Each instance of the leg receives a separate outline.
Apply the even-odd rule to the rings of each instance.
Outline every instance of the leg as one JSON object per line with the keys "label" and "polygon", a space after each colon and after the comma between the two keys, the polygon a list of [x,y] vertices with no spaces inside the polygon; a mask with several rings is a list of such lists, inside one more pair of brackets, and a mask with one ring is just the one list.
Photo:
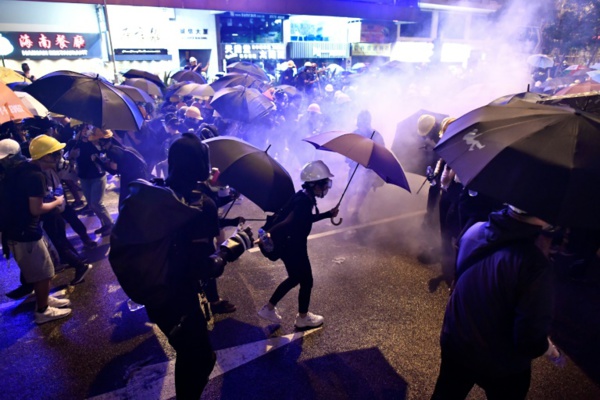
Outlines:
{"label": "leg", "polygon": [[440,371],[431,400],[454,400],[465,399],[475,383],[474,379],[463,365],[456,361],[453,355],[442,347]]}
{"label": "leg", "polygon": [[531,370],[530,368],[525,371],[507,376],[499,377],[494,376],[481,379],[475,382],[485,390],[486,395],[489,400],[515,399],[514,400],[526,399],[530,385],[531,377]]}
{"label": "leg", "polygon": [[48,298],[50,290],[50,279],[44,279],[46,280],[38,281],[33,284],[36,301],[37,307],[38,312],[42,312],[48,305]]}

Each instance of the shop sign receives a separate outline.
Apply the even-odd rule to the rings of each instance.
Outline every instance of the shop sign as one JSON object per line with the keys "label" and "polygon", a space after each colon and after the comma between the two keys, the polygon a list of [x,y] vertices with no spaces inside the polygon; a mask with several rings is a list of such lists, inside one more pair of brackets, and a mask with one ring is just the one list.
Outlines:
{"label": "shop sign", "polygon": [[164,55],[168,54],[168,53],[167,49],[115,49],[115,55]]}
{"label": "shop sign", "polygon": [[306,59],[317,58],[345,58],[349,57],[349,45],[346,43],[316,42],[290,42],[287,44],[288,48],[288,54],[289,58],[293,59],[308,58]]}
{"label": "shop sign", "polygon": [[2,35],[8,39],[16,50],[8,56],[11,58],[49,59],[72,58],[97,58],[101,57],[101,52],[99,44],[100,40],[100,34],[78,33],[44,32],[3,32]]}
{"label": "shop sign", "polygon": [[244,60],[271,60],[286,59],[286,51],[285,44],[279,43],[254,43],[252,44],[223,44],[223,51],[226,59],[238,58]]}
{"label": "shop sign", "polygon": [[389,57],[391,52],[391,43],[353,43],[352,46],[352,56],[382,56]]}
{"label": "shop sign", "polygon": [[200,27],[179,27],[179,34],[181,39],[190,40],[208,40],[209,29]]}
{"label": "shop sign", "polygon": [[237,12],[226,12],[220,15],[227,17],[250,18],[258,19],[262,19],[277,20],[275,19],[285,20],[289,18],[289,15],[264,14],[253,13]]}

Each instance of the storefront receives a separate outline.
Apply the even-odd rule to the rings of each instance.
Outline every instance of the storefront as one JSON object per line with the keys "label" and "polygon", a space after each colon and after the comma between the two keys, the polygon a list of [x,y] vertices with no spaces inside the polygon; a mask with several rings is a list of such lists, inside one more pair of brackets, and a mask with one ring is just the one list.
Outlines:
{"label": "storefront", "polygon": [[[382,64],[389,60],[393,43],[396,41],[397,33],[397,27],[394,22],[372,21],[363,21],[365,20],[351,24],[357,34],[350,34],[352,44],[351,48],[352,64],[362,63],[368,66],[374,66]],[[352,40],[354,38],[358,38],[358,41]]]}

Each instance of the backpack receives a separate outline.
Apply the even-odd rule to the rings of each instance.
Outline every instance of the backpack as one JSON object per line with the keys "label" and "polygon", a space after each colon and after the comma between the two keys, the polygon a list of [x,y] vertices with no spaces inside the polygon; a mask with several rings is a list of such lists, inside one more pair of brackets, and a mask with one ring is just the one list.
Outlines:
{"label": "backpack", "polygon": [[[279,223],[286,219],[290,213],[292,208],[292,204],[297,195],[298,194],[294,194],[283,207],[273,214],[266,217],[266,223],[260,228],[267,232]],[[285,248],[285,238],[280,238],[276,236],[271,236],[271,240],[273,241],[274,249],[270,251],[265,250],[263,244],[259,241],[259,248],[262,254],[271,261],[276,261],[280,259],[284,248]]]}

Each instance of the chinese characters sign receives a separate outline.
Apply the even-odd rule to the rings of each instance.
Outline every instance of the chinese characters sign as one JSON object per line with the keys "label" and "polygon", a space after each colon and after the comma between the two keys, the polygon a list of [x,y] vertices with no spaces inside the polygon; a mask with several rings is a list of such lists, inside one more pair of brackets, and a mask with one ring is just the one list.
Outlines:
{"label": "chinese characters sign", "polygon": [[19,58],[44,59],[71,58],[88,58],[101,57],[100,42],[100,34],[77,33],[35,32],[10,32],[6,33],[2,33],[11,43],[17,51],[10,57]]}
{"label": "chinese characters sign", "polygon": [[277,43],[254,43],[252,44],[223,44],[225,59],[238,58],[244,60],[251,60],[286,59],[286,51],[285,44]]}
{"label": "chinese characters sign", "polygon": [[357,56],[384,56],[389,57],[391,52],[391,43],[353,43],[352,46],[352,55]]}

